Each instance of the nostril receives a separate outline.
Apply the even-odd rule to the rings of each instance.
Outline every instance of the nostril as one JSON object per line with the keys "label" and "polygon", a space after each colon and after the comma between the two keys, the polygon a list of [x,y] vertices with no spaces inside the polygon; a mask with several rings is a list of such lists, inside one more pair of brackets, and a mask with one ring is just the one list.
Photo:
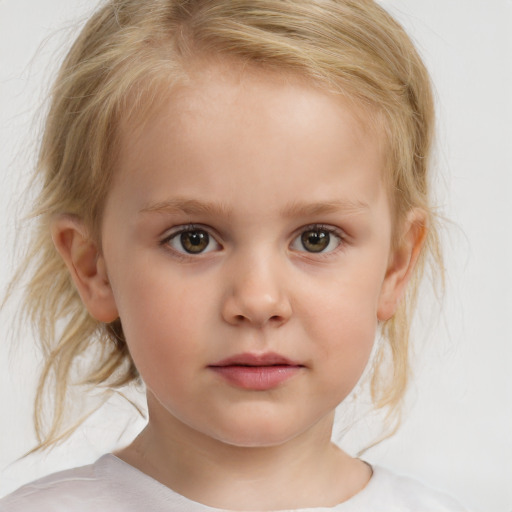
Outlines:
{"label": "nostril", "polygon": [[277,327],[286,322],[289,318],[292,312],[291,307],[286,296],[278,296],[278,293],[273,294],[260,292],[256,293],[252,290],[235,290],[223,301],[221,314],[224,320],[233,325],[251,325],[260,327],[267,324]]}
{"label": "nostril", "polygon": [[[247,322],[252,323],[259,323],[258,321],[254,320],[252,320],[248,317],[244,315],[240,314],[234,316],[234,319],[236,323],[243,323]],[[269,323],[280,323],[283,321],[283,317],[279,315],[273,315],[266,320],[261,322],[262,324]]]}

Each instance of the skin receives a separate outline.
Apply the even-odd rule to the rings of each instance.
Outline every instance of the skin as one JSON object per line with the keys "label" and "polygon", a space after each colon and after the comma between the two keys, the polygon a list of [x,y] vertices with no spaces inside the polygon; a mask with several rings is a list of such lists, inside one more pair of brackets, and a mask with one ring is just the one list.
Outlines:
{"label": "skin", "polygon": [[[408,280],[424,238],[424,215],[413,209],[401,228],[401,242],[392,248],[392,212],[383,179],[384,147],[382,135],[370,127],[362,110],[301,80],[219,62],[192,71],[188,86],[167,93],[169,97],[142,126],[124,125],[120,162],[104,211],[100,251],[81,222],[63,215],[54,222],[53,237],[72,274],[85,305],[94,317],[106,323],[120,317],[130,352],[147,386],[149,425],[132,444],[117,456],[189,498],[214,507],[242,510],[297,508],[337,505],[361,491],[371,477],[370,467],[346,454],[330,441],[335,407],[350,393],[366,366],[379,322],[391,318]],[[225,380],[210,365],[239,353],[262,354],[274,352],[295,362],[299,368],[289,379],[267,390],[244,389]],[[187,254],[179,233],[184,229],[210,238],[203,252]],[[304,232],[330,239],[326,247],[316,253],[303,243]]]}

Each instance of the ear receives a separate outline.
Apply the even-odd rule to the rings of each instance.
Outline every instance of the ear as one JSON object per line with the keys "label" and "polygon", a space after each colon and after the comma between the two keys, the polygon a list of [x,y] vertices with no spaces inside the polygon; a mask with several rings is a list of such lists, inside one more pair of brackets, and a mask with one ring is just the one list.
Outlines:
{"label": "ear", "polygon": [[397,246],[392,250],[386,274],[381,290],[377,313],[378,320],[385,321],[391,318],[395,313],[399,303],[405,291],[412,274],[426,237],[428,229],[427,224],[427,216],[425,211],[419,208],[415,208],[410,210],[403,225]]}
{"label": "ear", "polygon": [[91,315],[100,322],[110,323],[119,317],[113,294],[108,278],[105,261],[98,249],[97,245],[90,237],[87,230],[82,221],[72,216],[63,215],[58,217],[52,222],[51,229],[52,238],[55,246],[62,257],[70,273],[75,285],[84,304]]}

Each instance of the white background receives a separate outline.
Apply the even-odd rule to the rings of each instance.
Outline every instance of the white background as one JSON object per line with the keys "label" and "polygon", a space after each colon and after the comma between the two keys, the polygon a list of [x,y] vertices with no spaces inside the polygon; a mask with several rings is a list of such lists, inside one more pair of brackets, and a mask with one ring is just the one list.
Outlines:
{"label": "white background", "polygon": [[[439,205],[452,222],[444,234],[448,279],[442,314],[436,321],[436,307],[424,306],[424,319],[415,336],[420,352],[406,418],[398,435],[365,454],[365,458],[411,474],[453,494],[475,511],[512,512],[512,200],[512,33],[512,0],[387,0],[382,3],[402,21],[419,46],[435,81],[439,118],[439,129],[436,168],[439,173]],[[0,293],[4,290],[16,260],[12,248],[16,229],[14,221],[15,211],[26,199],[18,199],[30,168],[34,132],[34,115],[42,97],[42,87],[52,75],[70,31],[59,30],[94,8],[94,0],[0,0]],[[17,308],[13,303],[0,317],[0,496],[29,480],[55,470],[89,462],[114,446],[130,412],[116,402],[100,413],[66,445],[45,456],[34,456],[17,463],[13,462],[33,445],[30,413],[37,362],[28,333],[16,340],[19,350],[9,354],[10,318]],[[140,421],[128,426],[125,441],[142,425]]]}

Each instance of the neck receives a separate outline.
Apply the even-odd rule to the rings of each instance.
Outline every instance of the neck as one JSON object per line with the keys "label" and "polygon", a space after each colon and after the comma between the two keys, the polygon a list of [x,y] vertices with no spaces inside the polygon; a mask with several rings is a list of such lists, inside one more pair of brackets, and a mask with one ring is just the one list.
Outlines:
{"label": "neck", "polygon": [[346,500],[363,488],[370,476],[370,470],[366,465],[346,454],[331,442],[333,414],[324,418],[307,431],[291,439],[273,446],[244,447],[223,442],[190,428],[168,413],[163,415],[157,410],[152,410],[150,401],[148,425],[131,445],[118,453],[119,457],[189,499],[217,508],[237,510],[269,510],[329,506],[333,506]]}

